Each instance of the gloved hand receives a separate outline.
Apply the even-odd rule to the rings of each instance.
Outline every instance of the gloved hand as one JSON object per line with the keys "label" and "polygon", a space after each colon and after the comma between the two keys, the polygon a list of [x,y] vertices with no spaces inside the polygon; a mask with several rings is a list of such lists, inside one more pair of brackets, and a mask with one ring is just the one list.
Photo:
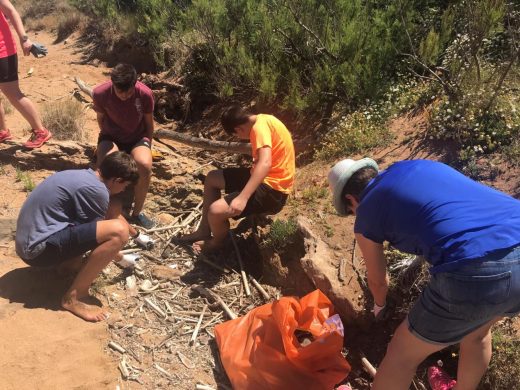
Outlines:
{"label": "gloved hand", "polygon": [[377,320],[382,318],[386,307],[387,306],[386,303],[382,306],[376,305],[378,304],[374,302],[373,312],[374,314],[375,319]]}
{"label": "gloved hand", "polygon": [[139,232],[137,237],[134,238],[134,242],[138,245],[145,249],[149,250],[153,248],[155,241],[149,236],[143,233]]}
{"label": "gloved hand", "polygon": [[115,263],[122,267],[123,268],[127,268],[131,269],[135,268],[136,264],[136,261],[140,259],[140,255],[135,253],[129,253],[131,254],[126,254],[122,255],[121,259],[115,261]]}
{"label": "gloved hand", "polygon": [[39,56],[46,56],[48,52],[47,48],[42,44],[41,44],[34,42],[33,41],[32,47],[31,45],[30,52],[37,58],[39,58]]}

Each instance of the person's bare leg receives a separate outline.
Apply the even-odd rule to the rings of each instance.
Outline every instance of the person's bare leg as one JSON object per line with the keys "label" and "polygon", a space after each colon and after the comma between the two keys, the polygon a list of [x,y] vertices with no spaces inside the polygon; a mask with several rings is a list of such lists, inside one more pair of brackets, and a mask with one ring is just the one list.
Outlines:
{"label": "person's bare leg", "polygon": [[408,324],[406,318],[400,325],[396,331],[389,345],[385,356],[377,371],[377,373],[372,386],[372,390],[399,390],[408,389],[416,372],[418,366],[427,356],[448,346],[427,343],[414,335],[408,330]]}
{"label": "person's bare leg", "polygon": [[4,106],[2,99],[0,99],[0,131],[8,130],[7,129],[7,125],[6,123]]}
{"label": "person's bare leg", "polygon": [[96,154],[96,167],[99,168],[104,158],[109,154],[115,152],[119,150],[117,146],[113,142],[105,140],[106,141],[102,141],[97,145]]}
{"label": "person's bare leg", "polygon": [[101,272],[105,266],[109,264],[116,256],[128,240],[128,229],[124,222],[118,219],[97,222],[96,229],[96,239],[99,244],[90,254],[85,265],[77,275],[69,289],[62,298],[62,307],[80,317],[88,321],[100,321],[105,319],[105,314],[102,308],[94,305],[87,304],[86,300],[89,296],[89,288],[95,279]]}
{"label": "person's bare leg", "polygon": [[214,202],[220,199],[221,195],[221,190],[225,189],[225,182],[223,172],[222,170],[214,170],[209,172],[204,182],[203,208],[202,213],[202,219],[198,229],[192,233],[184,235],[176,239],[177,242],[189,243],[209,239],[211,236],[212,231],[209,224],[208,217],[208,213],[209,209]]}
{"label": "person's bare leg", "polygon": [[66,276],[75,274],[79,272],[83,265],[84,264],[83,255],[82,255],[75,257],[59,264],[56,268],[56,272],[61,276]]}
{"label": "person's bare leg", "polygon": [[30,99],[23,94],[20,89],[18,80],[10,82],[0,83],[0,89],[4,94],[10,102],[21,114],[30,125],[32,129],[37,130],[43,129],[43,125],[39,114],[35,106]]}
{"label": "person's bare leg", "polygon": [[132,214],[133,216],[137,216],[142,211],[149,188],[152,174],[152,158],[151,149],[145,146],[138,146],[131,151],[131,154],[137,164],[139,175],[139,179],[134,188],[134,206]]}
{"label": "person's bare leg", "polygon": [[230,225],[228,220],[233,216],[230,212],[229,206],[225,199],[219,199],[211,204],[208,211],[208,221],[212,234],[212,238],[202,241],[204,242],[198,241],[194,243],[194,249],[197,251],[201,251],[208,253],[215,251],[221,248],[229,232]]}
{"label": "person's bare leg", "polygon": [[460,344],[460,355],[458,364],[457,379],[457,383],[454,388],[457,390],[472,390],[476,389],[481,379],[488,367],[492,353],[492,343],[491,326],[502,318],[496,318],[463,338]]}

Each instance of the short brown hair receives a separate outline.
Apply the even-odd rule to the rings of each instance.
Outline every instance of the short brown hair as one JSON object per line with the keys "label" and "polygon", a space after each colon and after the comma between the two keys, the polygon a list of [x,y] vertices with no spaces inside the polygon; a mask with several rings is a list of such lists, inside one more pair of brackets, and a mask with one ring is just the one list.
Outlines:
{"label": "short brown hair", "polygon": [[378,171],[371,167],[366,167],[358,170],[349,178],[342,191],[341,196],[342,201],[345,202],[345,208],[347,211],[350,210],[350,201],[345,198],[347,194],[351,195],[359,202],[361,194],[365,189],[370,181],[371,180],[378,175]]}
{"label": "short brown hair", "polygon": [[247,111],[241,107],[237,105],[232,105],[226,109],[223,113],[221,117],[221,123],[226,133],[230,134],[234,134],[235,128],[247,122],[251,114]]}
{"label": "short brown hair", "polygon": [[119,178],[123,181],[127,181],[135,185],[139,178],[137,166],[135,161],[131,156],[124,152],[120,151],[117,151],[106,155],[99,167],[102,178],[106,180],[115,178]]}
{"label": "short brown hair", "polygon": [[127,91],[136,84],[137,78],[137,73],[135,69],[132,65],[128,64],[120,63],[113,68],[111,72],[111,80],[114,86],[118,89],[122,91]]}

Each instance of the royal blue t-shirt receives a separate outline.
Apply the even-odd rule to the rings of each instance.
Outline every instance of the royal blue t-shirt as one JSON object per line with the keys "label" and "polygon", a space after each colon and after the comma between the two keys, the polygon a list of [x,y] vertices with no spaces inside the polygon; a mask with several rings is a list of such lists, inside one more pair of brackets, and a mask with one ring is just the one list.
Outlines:
{"label": "royal blue t-shirt", "polygon": [[432,273],[451,271],[472,260],[481,258],[497,250],[514,247],[520,244],[520,201],[506,194],[474,181],[448,166],[438,162],[423,160],[414,160],[395,163],[372,180],[361,195],[361,200],[356,213],[354,231],[377,243],[387,241],[396,248],[404,252],[423,255],[432,266]]}

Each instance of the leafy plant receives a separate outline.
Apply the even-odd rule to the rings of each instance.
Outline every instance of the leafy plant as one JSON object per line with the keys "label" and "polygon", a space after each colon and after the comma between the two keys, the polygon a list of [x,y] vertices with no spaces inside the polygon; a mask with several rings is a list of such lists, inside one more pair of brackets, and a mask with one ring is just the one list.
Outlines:
{"label": "leafy plant", "polygon": [[35,187],[35,185],[29,173],[24,171],[17,167],[16,172],[16,180],[17,182],[21,182],[23,185],[24,190],[27,192],[31,192]]}
{"label": "leafy plant", "polygon": [[278,219],[274,220],[270,227],[270,229],[266,239],[263,244],[266,247],[270,247],[276,251],[280,251],[287,246],[294,242],[298,228],[296,221],[291,218],[287,220],[282,220]]}

